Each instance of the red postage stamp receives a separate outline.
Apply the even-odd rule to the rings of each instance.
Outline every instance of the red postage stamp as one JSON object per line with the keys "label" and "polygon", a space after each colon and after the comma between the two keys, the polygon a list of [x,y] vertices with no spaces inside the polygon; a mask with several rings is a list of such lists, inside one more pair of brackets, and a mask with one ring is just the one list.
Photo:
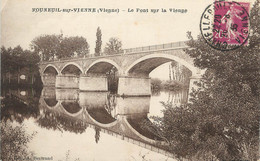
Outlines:
{"label": "red postage stamp", "polygon": [[201,18],[201,31],[204,38],[210,46],[216,49],[221,50],[230,50],[235,49],[243,45],[248,44],[249,28],[249,15],[250,3],[242,2],[239,3],[237,2],[220,1],[213,4],[207,7],[203,14]]}

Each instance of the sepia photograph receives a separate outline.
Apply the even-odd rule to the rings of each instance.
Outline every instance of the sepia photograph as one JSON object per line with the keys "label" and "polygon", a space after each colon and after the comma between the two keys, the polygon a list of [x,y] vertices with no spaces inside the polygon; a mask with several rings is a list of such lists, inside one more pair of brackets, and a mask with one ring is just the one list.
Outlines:
{"label": "sepia photograph", "polygon": [[99,0],[1,0],[1,94],[0,98],[1,112],[1,141],[0,161],[260,161],[259,139],[260,107],[260,0],[240,0],[236,1],[226,0],[185,0],[181,1],[175,0],[115,0],[111,1]]}

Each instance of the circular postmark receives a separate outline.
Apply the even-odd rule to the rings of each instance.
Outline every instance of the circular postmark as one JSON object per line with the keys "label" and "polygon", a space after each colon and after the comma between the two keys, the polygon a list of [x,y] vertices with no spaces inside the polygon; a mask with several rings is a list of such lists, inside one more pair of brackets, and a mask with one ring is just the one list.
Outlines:
{"label": "circular postmark", "polygon": [[200,29],[202,36],[209,45],[215,49],[225,51],[236,49],[239,47],[248,43],[249,29],[249,14],[248,16],[249,8],[249,3],[242,3],[222,1],[218,1],[208,6],[203,13],[201,17],[200,24]]}

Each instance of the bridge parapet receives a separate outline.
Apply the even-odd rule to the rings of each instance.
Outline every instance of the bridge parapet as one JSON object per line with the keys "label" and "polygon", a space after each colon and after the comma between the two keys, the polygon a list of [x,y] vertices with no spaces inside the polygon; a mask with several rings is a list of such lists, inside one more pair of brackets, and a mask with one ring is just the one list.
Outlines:
{"label": "bridge parapet", "polygon": [[164,43],[166,44],[153,45],[141,47],[132,48],[124,49],[121,51],[120,52],[109,55],[106,55],[103,53],[100,54],[102,55],[96,56],[94,54],[86,55],[88,56],[79,57],[61,58],[62,59],[55,58],[54,60],[44,61],[43,61],[39,64],[43,64],[52,62],[69,61],[75,61],[81,59],[79,60],[85,59],[89,59],[104,58],[116,56],[120,55],[124,55],[136,53],[145,52],[152,52],[161,50],[165,50],[182,48],[186,48],[188,47],[186,44],[187,41],[179,41],[181,42]]}
{"label": "bridge parapet", "polygon": [[188,41],[181,41],[179,42],[167,43],[165,44],[155,45],[140,47],[134,48],[124,49],[124,53],[127,54],[129,54],[139,52],[148,52],[162,50],[166,50],[176,48],[182,48],[187,47],[186,42]]}

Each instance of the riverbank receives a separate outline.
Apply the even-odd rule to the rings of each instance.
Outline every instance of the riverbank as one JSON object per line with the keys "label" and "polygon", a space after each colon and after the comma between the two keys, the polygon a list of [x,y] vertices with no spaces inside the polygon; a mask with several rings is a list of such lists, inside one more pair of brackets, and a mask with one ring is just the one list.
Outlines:
{"label": "riverbank", "polygon": [[167,90],[174,91],[184,89],[188,89],[189,86],[177,81],[171,80],[173,81],[162,81],[158,79],[151,79],[151,89],[154,90]]}

